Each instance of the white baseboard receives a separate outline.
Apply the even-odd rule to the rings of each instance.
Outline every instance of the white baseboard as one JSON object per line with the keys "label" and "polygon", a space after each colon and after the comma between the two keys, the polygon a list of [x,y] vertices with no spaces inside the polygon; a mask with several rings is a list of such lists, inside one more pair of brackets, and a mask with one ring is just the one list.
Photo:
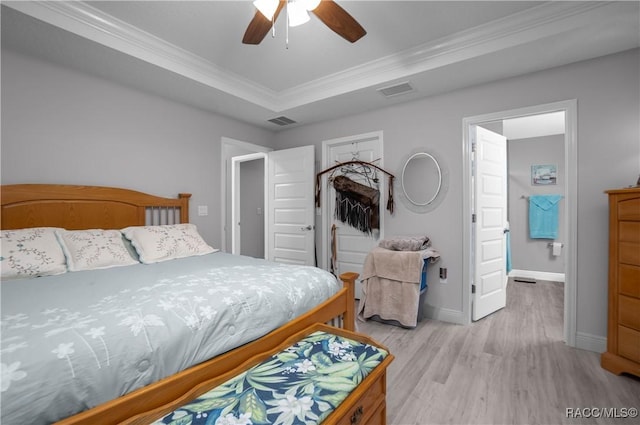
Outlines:
{"label": "white baseboard", "polygon": [[[467,323],[462,311],[461,311],[424,305],[424,314],[425,318],[435,320],[462,325],[466,325]],[[602,353],[606,351],[607,340],[606,337],[581,332],[577,332],[575,341],[576,343],[575,348],[594,352],[598,353]]]}
{"label": "white baseboard", "polygon": [[466,325],[466,319],[461,311],[450,309],[434,307],[435,306],[424,305],[424,316],[429,319],[435,320],[462,325]]}
{"label": "white baseboard", "polygon": [[602,353],[606,351],[607,340],[606,337],[579,332],[576,332],[576,348],[599,353]]}
{"label": "white baseboard", "polygon": [[538,271],[520,270],[512,269],[507,276],[512,277],[529,278],[531,279],[553,281],[556,282],[565,282],[565,274],[563,273],[542,272]]}

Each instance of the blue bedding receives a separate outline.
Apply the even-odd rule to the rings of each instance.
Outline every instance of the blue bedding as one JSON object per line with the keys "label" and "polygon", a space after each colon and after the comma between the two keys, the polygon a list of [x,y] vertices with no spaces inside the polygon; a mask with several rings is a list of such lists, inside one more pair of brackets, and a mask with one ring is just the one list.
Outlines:
{"label": "blue bedding", "polygon": [[110,269],[75,272],[26,280],[3,281],[1,287],[2,425],[50,423],[103,403],[258,338],[314,307],[338,292],[342,285],[330,273],[314,267],[285,265],[217,252],[211,254],[148,265],[141,264]]}

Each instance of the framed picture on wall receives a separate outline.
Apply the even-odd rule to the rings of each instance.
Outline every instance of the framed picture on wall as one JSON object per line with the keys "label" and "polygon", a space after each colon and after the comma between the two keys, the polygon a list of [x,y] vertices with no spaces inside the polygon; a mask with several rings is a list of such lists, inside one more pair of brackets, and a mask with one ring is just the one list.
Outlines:
{"label": "framed picture on wall", "polygon": [[550,165],[531,165],[531,179],[532,185],[555,185],[557,182],[557,165]]}

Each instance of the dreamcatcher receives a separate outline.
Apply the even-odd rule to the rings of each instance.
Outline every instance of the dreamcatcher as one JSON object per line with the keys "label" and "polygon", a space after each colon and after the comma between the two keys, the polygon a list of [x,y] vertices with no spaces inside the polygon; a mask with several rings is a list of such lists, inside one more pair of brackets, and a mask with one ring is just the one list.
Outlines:
{"label": "dreamcatcher", "polygon": [[361,231],[369,234],[380,227],[379,207],[380,197],[379,186],[378,171],[389,176],[387,208],[392,214],[394,209],[393,190],[393,174],[370,162],[355,159],[350,161],[339,163],[322,171],[316,175],[316,205],[320,207],[320,176],[331,171],[328,181],[334,188],[336,192],[336,202],[335,217],[340,221]]}

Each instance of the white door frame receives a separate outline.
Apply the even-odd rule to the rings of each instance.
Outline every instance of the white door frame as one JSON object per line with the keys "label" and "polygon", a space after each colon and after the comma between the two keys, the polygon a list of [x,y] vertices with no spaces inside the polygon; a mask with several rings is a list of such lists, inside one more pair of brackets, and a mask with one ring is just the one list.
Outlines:
{"label": "white door frame", "polygon": [[226,221],[228,213],[226,194],[227,185],[231,185],[227,180],[227,171],[230,166],[230,162],[232,155],[227,154],[227,148],[236,148],[245,150],[251,153],[271,151],[273,149],[262,146],[226,137],[221,137],[221,153],[220,157],[221,163],[220,189],[221,209],[221,240],[220,244],[221,250],[225,252],[227,251],[226,240],[227,236]]}
{"label": "white door frame", "polygon": [[565,115],[565,132],[564,137],[565,159],[565,211],[563,219],[567,223],[568,231],[566,249],[564,296],[564,339],[567,345],[576,347],[577,259],[577,148],[577,99],[568,100],[463,118],[463,218],[463,301],[462,305],[464,318],[467,324],[471,324],[472,249],[472,234],[471,217],[473,209],[472,172],[472,154],[469,128],[486,122],[531,115],[536,115],[553,112],[564,111]]}
{"label": "white door frame", "polygon": [[[240,202],[240,163],[262,159],[264,163],[264,177],[263,175],[264,194],[268,193],[268,173],[266,161],[269,154],[263,152],[259,152],[231,158],[231,216],[232,254],[241,255]],[[264,196],[263,213],[265,233],[267,227],[269,211],[268,206],[269,201],[267,196]],[[265,237],[264,248],[265,258],[269,258],[268,244]]]}
{"label": "white door frame", "polygon": [[[321,194],[321,206],[317,214],[321,214],[322,222],[320,231],[321,233],[321,267],[325,270],[329,270],[329,257],[330,243],[326,236],[329,232],[328,224],[329,222],[328,216],[333,213],[327,211],[326,209],[329,204],[329,197],[327,187],[327,174],[323,174],[320,182]],[[383,140],[383,131],[377,131],[373,132],[322,141],[322,155],[321,170],[326,168],[331,164],[327,164],[329,152],[332,146],[355,142],[365,140],[376,139],[380,142],[381,162],[379,164],[382,168],[384,147]],[[381,209],[385,202],[380,201],[381,212],[380,217],[380,228],[379,239],[382,240],[384,236],[384,209]],[[386,179],[382,179],[380,189],[381,194],[386,193]]]}

